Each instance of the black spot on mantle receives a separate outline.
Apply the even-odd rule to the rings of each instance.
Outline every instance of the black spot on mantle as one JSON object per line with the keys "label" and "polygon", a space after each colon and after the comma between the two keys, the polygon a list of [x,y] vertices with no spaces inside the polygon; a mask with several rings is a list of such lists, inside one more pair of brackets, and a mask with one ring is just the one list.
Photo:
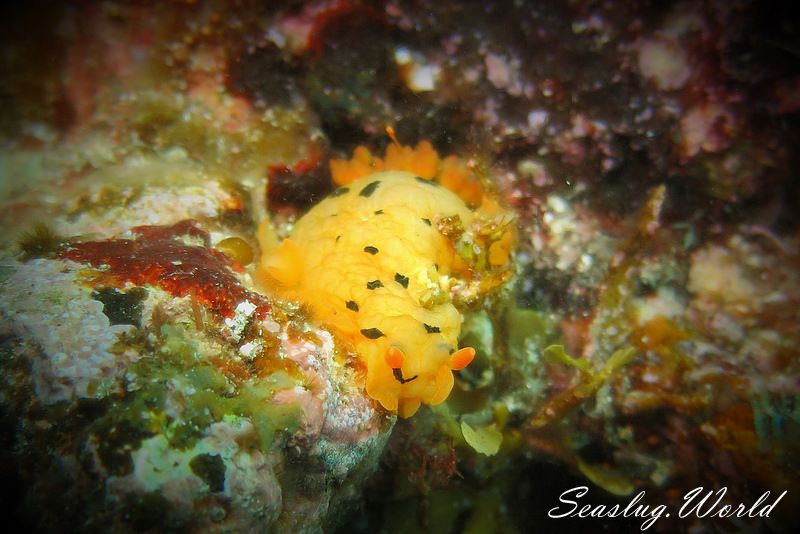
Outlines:
{"label": "black spot on mantle", "polygon": [[365,197],[369,197],[376,191],[380,184],[380,180],[377,180],[370,183],[363,188],[359,193],[360,196]]}
{"label": "black spot on mantle", "polygon": [[369,339],[377,339],[384,336],[383,332],[377,328],[369,328],[367,329],[361,329],[360,331],[363,336]]}

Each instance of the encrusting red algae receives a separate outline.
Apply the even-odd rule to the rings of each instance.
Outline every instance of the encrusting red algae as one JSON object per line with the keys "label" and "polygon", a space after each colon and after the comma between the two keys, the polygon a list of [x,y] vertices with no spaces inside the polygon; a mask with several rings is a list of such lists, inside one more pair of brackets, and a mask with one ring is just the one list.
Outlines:
{"label": "encrusting red algae", "polygon": [[[266,298],[243,287],[230,270],[238,267],[222,253],[208,247],[210,238],[207,232],[199,228],[196,221],[184,220],[173,225],[161,226],[141,226],[133,228],[134,239],[115,239],[77,243],[70,243],[57,255],[61,258],[89,264],[97,268],[107,268],[107,274],[118,284],[155,285],[176,297],[193,296],[213,313],[226,318],[232,317],[239,303],[248,301],[257,307],[254,313],[256,318],[263,318],[270,308]],[[206,246],[195,246],[184,244],[178,238],[182,236],[201,238]]]}

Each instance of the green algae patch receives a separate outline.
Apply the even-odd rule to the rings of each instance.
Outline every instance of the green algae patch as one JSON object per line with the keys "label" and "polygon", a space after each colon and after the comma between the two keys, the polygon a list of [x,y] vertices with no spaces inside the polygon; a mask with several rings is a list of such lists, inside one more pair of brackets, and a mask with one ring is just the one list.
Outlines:
{"label": "green algae patch", "polygon": [[191,329],[191,325],[174,324],[161,326],[155,339],[157,347],[149,347],[154,337],[143,334],[129,340],[128,345],[139,343],[152,352],[132,364],[128,376],[128,393],[124,398],[116,400],[105,415],[93,425],[91,431],[96,437],[103,454],[116,465],[115,474],[125,474],[131,470],[130,453],[138,448],[142,439],[162,435],[172,450],[191,450],[206,434],[209,426],[230,416],[237,416],[249,420],[253,426],[252,446],[267,451],[274,443],[278,433],[294,433],[299,427],[303,411],[297,404],[277,404],[272,399],[277,391],[297,386],[297,381],[286,372],[278,371],[262,378],[249,378],[242,381],[229,379],[221,369],[209,361],[211,357],[219,359],[238,358],[226,351],[220,353],[206,344],[201,334]]}
{"label": "green algae patch", "polygon": [[295,383],[285,372],[280,371],[267,378],[247,386],[242,389],[238,397],[231,399],[231,412],[250,419],[254,426],[259,439],[261,449],[266,451],[272,444],[277,432],[284,432],[291,435],[298,430],[302,416],[302,410],[298,404],[278,404],[270,401],[275,392],[286,387],[290,382],[294,387]]}
{"label": "green algae patch", "polygon": [[499,451],[503,436],[501,432],[497,430],[496,425],[473,427],[463,420],[461,422],[461,431],[465,441],[469,445],[477,452],[489,456],[495,455]]}
{"label": "green algae patch", "polygon": [[534,310],[509,306],[506,313],[505,327],[508,335],[507,344],[512,355],[523,357],[527,356],[530,342],[537,346],[545,346],[557,336],[557,320],[552,315]]}
{"label": "green algae patch", "polygon": [[232,385],[221,371],[210,365],[199,365],[187,370],[185,375],[189,380],[194,388],[201,391],[207,391],[218,396],[231,394]]}
{"label": "green algae patch", "polygon": [[293,160],[303,153],[303,149],[308,141],[309,126],[315,119],[305,108],[275,107],[266,113],[246,119],[233,130],[222,120],[213,120],[212,110],[195,100],[177,96],[167,96],[151,91],[142,91],[135,94],[129,101],[131,107],[127,124],[128,129],[148,145],[161,150],[180,147],[190,159],[202,163],[204,167],[219,175],[231,175],[262,167],[266,162]]}
{"label": "green algae patch", "polygon": [[577,359],[572,357],[567,354],[563,345],[550,345],[544,349],[542,355],[548,361],[576,368],[585,373],[589,373],[591,370],[591,364],[586,360]]}
{"label": "green algae patch", "polygon": [[276,391],[296,385],[283,371],[259,381],[242,385],[238,390],[234,390],[222,373],[208,365],[196,367],[187,371],[186,378],[189,382],[189,388],[195,392],[186,398],[186,413],[183,419],[173,423],[170,433],[170,444],[178,448],[189,448],[204,435],[206,428],[214,422],[222,421],[225,416],[234,415],[246,418],[252,423],[257,438],[253,444],[262,450],[270,449],[278,432],[293,433],[298,429],[303,410],[296,404],[278,404],[271,401]]}
{"label": "green algae patch", "polygon": [[165,325],[160,328],[159,334],[163,337],[163,342],[159,351],[167,357],[166,365],[188,366],[192,364],[198,355],[198,351],[196,343],[188,337],[186,331],[181,327],[173,325]]}

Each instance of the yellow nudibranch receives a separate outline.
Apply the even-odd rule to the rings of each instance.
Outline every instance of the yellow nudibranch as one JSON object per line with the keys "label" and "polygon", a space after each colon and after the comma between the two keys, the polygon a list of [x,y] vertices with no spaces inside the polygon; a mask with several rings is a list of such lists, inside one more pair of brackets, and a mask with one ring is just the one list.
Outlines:
{"label": "yellow nudibranch", "polygon": [[[408,172],[388,171],[375,173],[341,187],[313,208],[297,222],[290,237],[271,250],[266,249],[256,274],[263,280],[279,282],[287,297],[300,300],[310,307],[315,317],[331,326],[353,346],[366,367],[366,392],[384,407],[405,417],[413,415],[422,403],[435,404],[445,401],[454,384],[453,371],[463,369],[472,359],[476,351],[469,347],[458,349],[457,342],[463,318],[453,303],[451,291],[458,282],[475,278],[473,266],[458,253],[455,242],[478,216],[453,192]],[[510,239],[495,238],[509,248]],[[459,227],[453,232],[442,230],[450,225]],[[470,250],[481,248],[470,244]]]}

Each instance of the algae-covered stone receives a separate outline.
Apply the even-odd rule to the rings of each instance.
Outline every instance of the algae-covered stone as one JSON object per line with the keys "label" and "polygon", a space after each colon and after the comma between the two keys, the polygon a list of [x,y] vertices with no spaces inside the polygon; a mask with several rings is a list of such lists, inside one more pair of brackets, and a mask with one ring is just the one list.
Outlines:
{"label": "algae-covered stone", "polygon": [[[23,452],[26,444],[43,443],[57,439],[61,446],[30,449],[19,458],[26,488],[43,487],[56,475],[36,466],[65,465],[58,476],[80,488],[95,485],[93,492],[77,491],[58,497],[76,513],[63,519],[66,525],[93,524],[104,519],[124,531],[143,528],[209,528],[212,523],[237,532],[274,525],[301,525],[311,531],[334,521],[327,512],[358,498],[360,488],[377,463],[393,421],[377,412],[354,381],[358,374],[337,359],[332,335],[319,329],[299,344],[286,331],[287,316],[262,311],[244,322],[238,337],[219,335],[228,331],[224,319],[204,310],[202,323],[196,321],[199,303],[148,283],[137,287],[109,287],[113,276],[93,290],[93,280],[104,273],[67,260],[33,258],[23,263],[5,258],[6,278],[0,282],[0,330],[4,335],[2,370],[10,378],[0,385],[0,405],[5,419],[13,413],[19,423],[8,437]],[[297,488],[310,468],[323,480],[338,480],[337,485],[324,485],[300,501]],[[46,507],[51,495],[37,491],[27,501],[32,512]],[[267,343],[260,336],[271,329],[274,343]],[[239,344],[250,344],[246,358],[238,349]]]}

